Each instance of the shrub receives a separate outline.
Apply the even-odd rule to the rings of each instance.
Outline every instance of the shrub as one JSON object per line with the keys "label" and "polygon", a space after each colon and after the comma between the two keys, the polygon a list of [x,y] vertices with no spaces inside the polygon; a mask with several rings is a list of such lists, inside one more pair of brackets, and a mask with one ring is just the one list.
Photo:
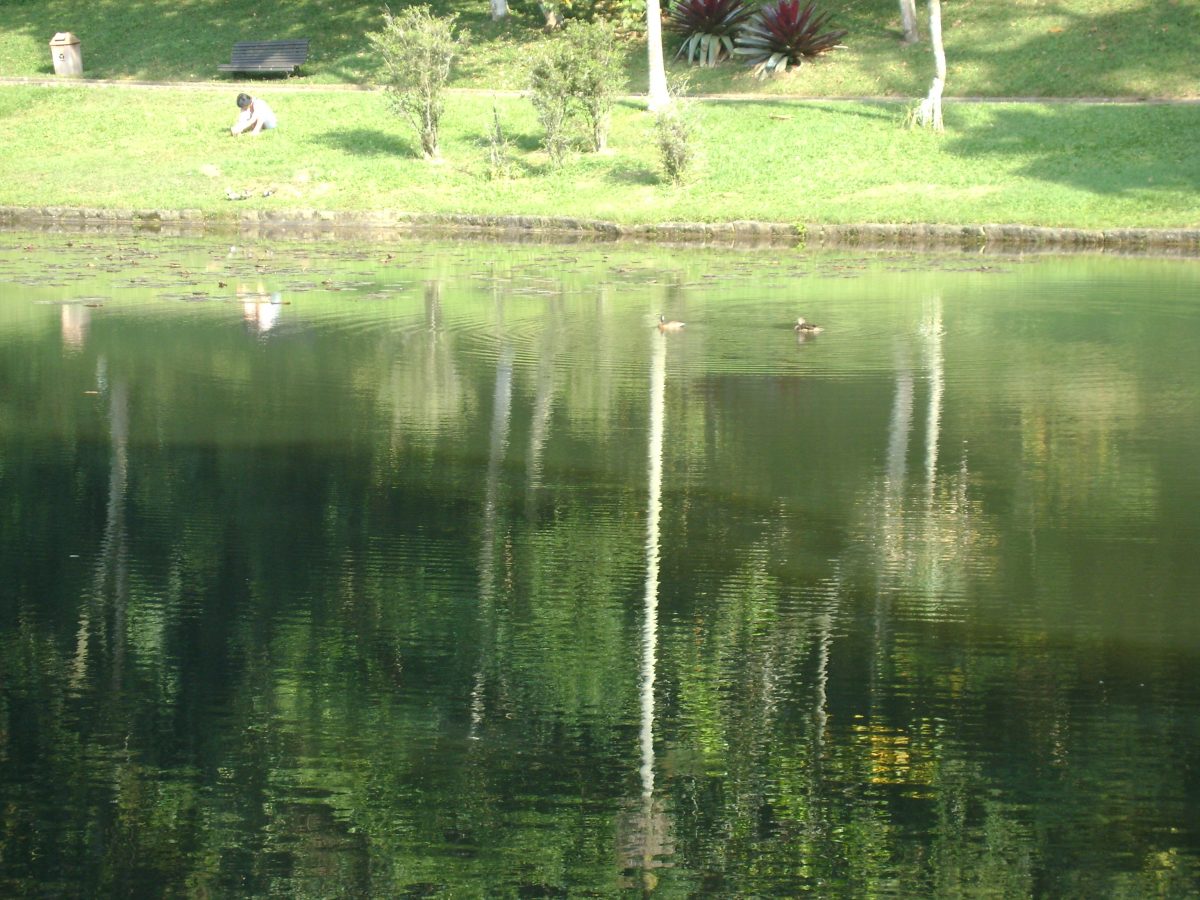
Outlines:
{"label": "shrub", "polygon": [[569,146],[567,128],[572,106],[571,89],[571,67],[573,58],[565,42],[560,39],[554,39],[545,43],[535,51],[529,71],[530,98],[535,108],[538,120],[544,131],[543,146],[555,168],[560,166]]}
{"label": "shrub", "polygon": [[789,65],[799,66],[805,57],[813,57],[836,48],[847,32],[843,30],[820,31],[829,17],[829,13],[815,14],[815,3],[811,2],[801,10],[799,0],[777,0],[762,8],[737,36],[734,53],[748,57],[755,75],[759,77],[786,71]]}
{"label": "shrub", "polygon": [[655,135],[660,158],[666,178],[673,183],[680,184],[687,179],[694,167],[696,159],[695,144],[695,133],[691,107],[682,98],[687,89],[687,80],[683,79],[674,83],[670,90],[672,102],[655,114]]}
{"label": "shrub", "polygon": [[545,134],[543,145],[554,165],[560,165],[570,144],[568,129],[571,122],[581,117],[591,149],[599,151],[605,148],[612,109],[622,85],[621,56],[617,47],[615,29],[606,22],[573,22],[558,36],[545,42],[535,55],[529,71],[530,96]]}
{"label": "shrub", "polygon": [[511,167],[511,146],[501,126],[498,109],[493,104],[493,112],[492,123],[488,133],[488,148],[489,176],[493,180],[507,177],[510,173]]}
{"label": "shrub", "polygon": [[610,125],[611,111],[623,84],[622,56],[618,48],[615,28],[609,22],[598,21],[589,23],[574,22],[565,30],[564,39],[570,46],[570,51],[574,58],[571,80],[571,95],[587,126],[592,149],[598,152],[605,148]]}
{"label": "shrub", "polygon": [[423,155],[429,159],[439,156],[438,130],[443,108],[442,98],[453,62],[468,39],[466,31],[455,33],[456,16],[436,17],[427,5],[407,8],[395,16],[385,7],[385,27],[381,32],[369,34],[368,38],[379,54],[385,67],[385,86],[394,110],[417,129]]}
{"label": "shrub", "polygon": [[684,39],[674,57],[686,56],[688,63],[696,62],[705,66],[713,66],[724,56],[730,56],[734,50],[734,38],[737,32],[754,14],[754,10],[747,5],[744,0],[679,0],[669,8],[667,30],[683,35]]}

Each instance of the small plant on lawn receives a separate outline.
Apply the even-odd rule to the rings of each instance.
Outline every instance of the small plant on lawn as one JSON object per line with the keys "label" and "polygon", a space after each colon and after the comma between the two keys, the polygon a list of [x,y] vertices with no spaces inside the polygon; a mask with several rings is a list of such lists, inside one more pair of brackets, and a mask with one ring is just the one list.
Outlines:
{"label": "small plant on lawn", "polygon": [[694,167],[696,159],[695,144],[695,130],[691,105],[683,99],[688,87],[688,82],[686,78],[675,81],[669,88],[672,102],[655,114],[655,136],[664,173],[670,182],[680,184],[686,181]]}
{"label": "small plant on lawn", "polygon": [[496,180],[508,177],[511,172],[512,165],[511,154],[511,145],[503,131],[497,107],[493,104],[493,113],[492,122],[488,132],[489,164],[489,175],[492,180]]}
{"label": "small plant on lawn", "polygon": [[600,20],[589,23],[573,22],[566,28],[563,39],[570,45],[574,60],[571,79],[571,94],[586,124],[592,149],[598,152],[605,149],[611,118],[611,111],[623,85],[622,59],[623,54],[617,43],[616,30],[612,24]]}
{"label": "small plant on lawn", "polygon": [[538,120],[544,131],[543,146],[553,166],[557,168],[561,165],[569,146],[568,125],[572,107],[571,88],[571,69],[574,59],[568,46],[562,39],[555,39],[546,42],[536,50],[529,71],[529,81],[530,99],[534,106]]}
{"label": "small plant on lawn", "polygon": [[569,126],[577,119],[582,119],[590,149],[599,151],[605,148],[612,110],[622,85],[621,54],[617,45],[615,30],[609,23],[599,21],[590,23],[576,22],[569,25],[562,34],[547,41],[537,50],[529,70],[530,97],[545,133],[543,145],[553,164],[560,166],[570,144]]}
{"label": "small plant on lawn", "polygon": [[829,13],[815,13],[815,3],[811,2],[801,9],[799,0],[776,0],[762,8],[737,36],[734,53],[748,57],[755,75],[759,77],[785,72],[789,66],[799,66],[806,57],[810,58],[837,48],[840,41],[848,32],[844,30],[821,31],[829,17]]}
{"label": "small plant on lawn", "polygon": [[669,7],[667,29],[685,37],[674,58],[685,56],[689,64],[694,62],[704,66],[714,66],[720,59],[733,55],[735,34],[754,14],[754,10],[746,4],[745,0],[678,0]]}
{"label": "small plant on lawn", "polygon": [[394,110],[417,129],[423,155],[428,159],[439,156],[438,136],[443,107],[443,96],[453,63],[469,38],[465,31],[455,32],[456,16],[437,17],[428,6],[408,7],[395,17],[385,8],[385,27],[381,32],[369,34],[368,38],[381,57],[385,68],[385,86]]}

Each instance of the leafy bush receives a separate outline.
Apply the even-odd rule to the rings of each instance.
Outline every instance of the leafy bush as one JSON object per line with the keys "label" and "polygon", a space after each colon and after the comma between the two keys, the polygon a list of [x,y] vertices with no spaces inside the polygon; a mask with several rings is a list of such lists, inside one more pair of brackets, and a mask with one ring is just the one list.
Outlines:
{"label": "leafy bush", "polygon": [[674,58],[686,56],[688,63],[696,62],[705,66],[713,66],[724,56],[730,56],[734,50],[734,38],[737,32],[755,13],[743,0],[679,0],[670,7],[667,25],[669,31],[684,35],[684,39]]}
{"label": "leafy bush", "polygon": [[577,22],[569,24],[563,38],[570,44],[575,59],[571,81],[571,95],[587,126],[592,149],[598,152],[605,148],[610,125],[611,111],[623,85],[622,54],[617,45],[617,38],[614,26],[604,20],[589,23]]}
{"label": "leafy bush", "polygon": [[492,122],[488,132],[488,151],[489,175],[492,180],[504,178],[509,175],[512,167],[511,154],[511,146],[502,128],[498,108],[493,103],[493,113]]}
{"label": "leafy bush", "polygon": [[378,52],[385,66],[385,86],[395,111],[410,122],[417,130],[423,154],[428,158],[438,157],[438,128],[443,109],[442,95],[449,78],[452,63],[468,39],[466,31],[455,33],[456,16],[436,17],[428,6],[408,7],[395,17],[385,8],[385,26],[382,32],[369,34],[368,39]]}
{"label": "leafy bush", "polygon": [[555,167],[560,166],[569,146],[568,125],[572,110],[571,84],[574,56],[566,42],[559,38],[547,42],[535,50],[529,71],[530,99],[534,106],[538,120],[544,131],[543,147]]}
{"label": "leafy bush", "polygon": [[[543,18],[543,29],[549,32],[558,31],[570,21],[604,21],[613,25],[619,33],[645,32],[646,0],[538,0],[537,6]],[[515,5],[524,9],[531,9],[532,3],[523,2]]]}
{"label": "leafy bush", "polygon": [[696,129],[694,125],[692,108],[683,98],[688,86],[687,78],[674,81],[670,88],[672,102],[655,114],[655,136],[664,173],[669,181],[679,185],[687,179],[696,163],[695,138]]}
{"label": "leafy bush", "polygon": [[694,156],[693,148],[694,136],[688,120],[675,105],[670,104],[655,114],[655,133],[661,162],[667,179],[674,183],[679,184],[685,181],[692,167]]}
{"label": "leafy bush", "polygon": [[571,22],[561,35],[545,42],[535,55],[529,71],[530,94],[540,123],[545,131],[544,146],[554,165],[560,165],[570,144],[569,123],[582,118],[591,150],[601,151],[605,148],[612,109],[622,85],[621,55],[617,47],[615,30],[610,23],[599,22]]}
{"label": "leafy bush", "polygon": [[820,31],[829,18],[829,13],[815,14],[815,3],[811,2],[801,10],[799,0],[777,0],[761,9],[737,36],[734,53],[748,57],[755,75],[759,77],[786,71],[789,65],[799,66],[805,57],[813,57],[836,48],[841,40],[848,32],[844,30]]}

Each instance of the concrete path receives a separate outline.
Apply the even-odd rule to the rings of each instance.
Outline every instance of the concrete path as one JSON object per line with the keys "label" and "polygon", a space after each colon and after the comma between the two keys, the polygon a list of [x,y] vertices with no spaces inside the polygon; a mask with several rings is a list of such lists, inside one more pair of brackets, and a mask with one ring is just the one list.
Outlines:
{"label": "concrete path", "polygon": [[[263,93],[306,92],[373,92],[382,90],[379,86],[338,83],[316,83],[297,78],[270,80],[245,80],[166,82],[55,77],[24,77],[0,76],[0,85],[26,85],[50,87],[70,87],[185,90],[224,92],[250,86]],[[1178,106],[1200,105],[1200,96],[1180,98],[1118,97],[995,97],[946,95],[943,103],[1004,104],[1149,105]],[[710,102],[781,102],[814,103],[849,102],[888,104],[912,102],[919,98],[899,95],[881,96],[815,96],[795,94],[752,94],[713,93],[689,95],[688,99]],[[527,92],[519,89],[447,88],[449,93],[489,96],[524,96]],[[643,95],[626,95],[626,100],[639,100]]]}

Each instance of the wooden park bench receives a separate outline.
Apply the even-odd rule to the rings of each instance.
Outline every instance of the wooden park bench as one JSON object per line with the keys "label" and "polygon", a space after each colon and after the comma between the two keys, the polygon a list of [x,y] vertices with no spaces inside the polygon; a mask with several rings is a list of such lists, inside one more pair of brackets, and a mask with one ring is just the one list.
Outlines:
{"label": "wooden park bench", "polygon": [[255,72],[291,74],[306,61],[308,54],[309,40],[284,40],[282,41],[248,41],[235,43],[232,51],[230,63],[219,65],[219,70],[231,72]]}

